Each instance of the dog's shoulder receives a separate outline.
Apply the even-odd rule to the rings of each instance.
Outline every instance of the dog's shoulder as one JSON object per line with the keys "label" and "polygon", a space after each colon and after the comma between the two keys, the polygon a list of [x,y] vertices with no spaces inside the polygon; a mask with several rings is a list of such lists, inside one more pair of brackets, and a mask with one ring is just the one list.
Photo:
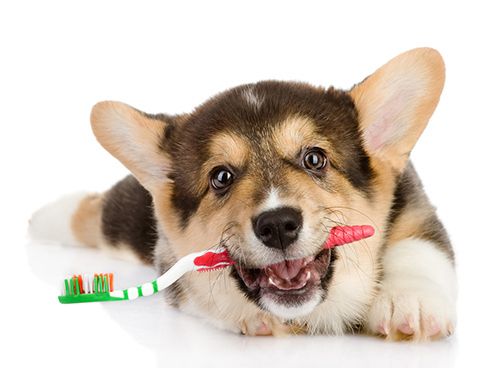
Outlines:
{"label": "dog's shoulder", "polygon": [[388,245],[407,238],[417,238],[433,242],[436,246],[447,254],[453,260],[454,255],[448,235],[442,223],[438,217],[435,208],[429,200],[424,190],[423,185],[412,163],[410,161],[408,165],[398,178],[394,193],[391,211],[388,220],[387,235],[386,237]]}

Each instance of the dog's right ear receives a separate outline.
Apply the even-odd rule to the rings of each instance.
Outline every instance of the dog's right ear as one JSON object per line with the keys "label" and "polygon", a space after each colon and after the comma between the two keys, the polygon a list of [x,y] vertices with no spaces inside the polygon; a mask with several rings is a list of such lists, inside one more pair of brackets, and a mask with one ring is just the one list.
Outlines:
{"label": "dog's right ear", "polygon": [[163,148],[169,123],[149,116],[123,103],[110,101],[97,103],[92,109],[91,118],[92,129],[97,139],[102,146],[125,165],[147,190],[151,190],[169,181],[167,177],[171,163],[167,153]]}
{"label": "dog's right ear", "polygon": [[365,146],[368,152],[387,162],[398,171],[403,170],[413,147],[426,126],[439,100],[445,79],[445,69],[442,57],[436,50],[429,48],[417,48],[404,53],[394,58],[362,82],[354,87],[350,92],[359,113],[360,125],[363,135]]}

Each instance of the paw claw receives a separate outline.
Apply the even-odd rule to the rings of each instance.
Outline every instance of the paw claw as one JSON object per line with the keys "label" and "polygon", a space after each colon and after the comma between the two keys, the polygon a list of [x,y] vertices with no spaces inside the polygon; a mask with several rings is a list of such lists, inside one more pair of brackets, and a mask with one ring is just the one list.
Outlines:
{"label": "paw claw", "polygon": [[411,322],[408,321],[399,325],[397,328],[398,331],[406,335],[413,335],[415,332],[415,330]]}
{"label": "paw claw", "polygon": [[255,332],[255,335],[258,336],[267,336],[272,335],[272,331],[270,327],[264,322],[262,322],[257,328]]}
{"label": "paw claw", "polygon": [[426,336],[431,337],[435,336],[441,333],[441,326],[437,321],[435,317],[431,316],[426,319],[428,320],[424,322],[425,324],[424,328]]}
{"label": "paw claw", "polygon": [[450,336],[454,333],[455,329],[454,325],[450,322],[447,324],[446,333],[447,331],[447,336]]}
{"label": "paw claw", "polygon": [[387,322],[385,321],[384,321],[378,325],[377,330],[377,331],[379,334],[387,336],[389,333],[389,326]]}

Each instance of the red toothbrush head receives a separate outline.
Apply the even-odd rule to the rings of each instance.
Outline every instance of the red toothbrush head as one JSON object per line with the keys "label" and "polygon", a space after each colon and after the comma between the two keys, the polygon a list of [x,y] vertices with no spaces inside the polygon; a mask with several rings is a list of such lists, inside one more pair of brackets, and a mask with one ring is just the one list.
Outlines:
{"label": "red toothbrush head", "polygon": [[193,262],[196,267],[197,271],[205,271],[218,269],[227,267],[234,264],[234,261],[231,259],[227,250],[223,249],[224,250],[210,250],[205,252],[201,255],[195,258]]}
{"label": "red toothbrush head", "polygon": [[333,227],[330,231],[329,236],[324,244],[324,248],[327,249],[338,246],[350,243],[371,237],[374,233],[374,228],[369,225],[361,225],[357,226],[339,226]]}

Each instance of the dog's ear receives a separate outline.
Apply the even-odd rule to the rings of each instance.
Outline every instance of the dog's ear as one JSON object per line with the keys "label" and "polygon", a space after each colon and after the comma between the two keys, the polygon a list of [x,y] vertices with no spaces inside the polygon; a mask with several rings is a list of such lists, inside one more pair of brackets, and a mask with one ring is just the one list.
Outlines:
{"label": "dog's ear", "polygon": [[444,84],[445,74],[445,67],[441,56],[436,50],[428,48],[418,48],[397,56],[359,84],[353,87],[350,93],[358,110],[360,123],[366,149],[370,153],[389,163],[394,168],[400,171],[405,167],[409,154],[423,131],[437,104]]}
{"label": "dog's ear", "polygon": [[125,104],[119,102],[105,101],[97,104],[92,108],[91,121],[93,131],[100,144],[127,167],[146,189],[151,190],[169,180],[167,176],[171,163],[167,153],[162,147],[166,138],[166,131],[169,127],[169,123],[149,116]]}

